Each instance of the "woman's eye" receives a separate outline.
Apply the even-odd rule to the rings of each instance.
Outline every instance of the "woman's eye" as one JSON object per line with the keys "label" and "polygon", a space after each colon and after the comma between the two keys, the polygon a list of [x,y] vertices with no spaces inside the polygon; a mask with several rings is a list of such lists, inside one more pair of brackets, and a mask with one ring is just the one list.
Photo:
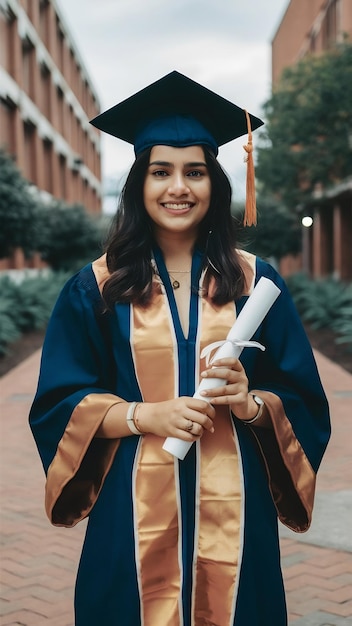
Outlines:
{"label": "woman's eye", "polygon": [[192,177],[199,177],[203,176],[203,172],[202,172],[198,170],[193,170],[189,172],[188,171],[187,176]]}
{"label": "woman's eye", "polygon": [[154,175],[152,176],[160,177],[164,177],[168,175],[166,171],[164,170],[157,170],[152,173]]}

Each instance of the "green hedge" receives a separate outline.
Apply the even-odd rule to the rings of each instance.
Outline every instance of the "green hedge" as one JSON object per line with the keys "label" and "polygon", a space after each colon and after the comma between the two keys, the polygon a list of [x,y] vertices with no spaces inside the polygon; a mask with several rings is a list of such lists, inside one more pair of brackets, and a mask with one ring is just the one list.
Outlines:
{"label": "green hedge", "polygon": [[62,272],[47,272],[38,276],[25,278],[20,284],[16,283],[7,275],[0,277],[0,357],[8,352],[10,345],[24,333],[32,330],[45,328],[58,295],[68,275]]}
{"label": "green hedge", "polygon": [[335,342],[341,344],[346,344],[347,349],[352,351],[352,284],[347,284],[332,278],[328,278],[319,280],[314,280],[303,274],[297,274],[287,279],[287,283],[297,308],[303,321],[310,325],[314,329],[328,327],[335,333],[336,337]]}

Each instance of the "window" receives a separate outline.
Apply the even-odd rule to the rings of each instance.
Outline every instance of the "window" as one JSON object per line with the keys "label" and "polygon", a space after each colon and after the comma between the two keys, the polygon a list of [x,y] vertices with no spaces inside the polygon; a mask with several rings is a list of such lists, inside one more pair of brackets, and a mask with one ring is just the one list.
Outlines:
{"label": "window", "polygon": [[6,71],[14,78],[16,78],[15,74],[16,56],[16,44],[18,40],[18,35],[17,18],[8,8],[6,16],[6,22],[4,22],[5,36],[0,38],[0,49],[2,62],[1,63]]}
{"label": "window", "polygon": [[36,63],[34,46],[30,39],[27,37],[22,40],[22,86],[24,91],[28,94],[31,99],[34,99],[35,69],[35,63]]}
{"label": "window", "polygon": [[316,33],[312,31],[310,34],[309,39],[309,52],[314,53],[316,50]]}
{"label": "window", "polygon": [[42,63],[41,68],[41,109],[46,118],[50,120],[51,114],[51,76],[49,68],[47,67],[45,63]]}
{"label": "window", "polygon": [[64,64],[65,50],[65,40],[61,25],[58,19],[57,18],[57,23],[56,27],[57,37],[58,59],[58,66],[62,73],[64,72],[64,68],[65,62]]}
{"label": "window", "polygon": [[16,105],[8,98],[0,98],[0,122],[2,143],[5,147],[8,153],[12,154],[16,154],[15,135],[15,127]]}
{"label": "window", "polygon": [[35,137],[36,129],[33,123],[29,121],[24,121],[24,163],[25,177],[29,180],[34,183],[36,182],[36,160],[35,141]]}
{"label": "window", "polygon": [[66,175],[67,165],[65,156],[61,154],[59,157],[59,165],[60,187],[60,196],[61,198],[66,200]]}
{"label": "window", "polygon": [[49,30],[49,21],[50,17],[49,12],[50,7],[49,6],[49,0],[40,0],[39,9],[39,20],[40,29],[39,27],[40,36],[42,40],[48,48]]}
{"label": "window", "polygon": [[57,126],[60,133],[63,134],[64,130],[64,96],[63,92],[59,86],[57,89],[58,115]]}
{"label": "window", "polygon": [[53,190],[53,145],[50,140],[46,139],[44,142],[44,188],[51,194]]}
{"label": "window", "polygon": [[322,27],[322,39],[323,49],[325,50],[330,48],[337,42],[338,38],[338,0],[332,0],[329,5],[326,12],[323,22]]}

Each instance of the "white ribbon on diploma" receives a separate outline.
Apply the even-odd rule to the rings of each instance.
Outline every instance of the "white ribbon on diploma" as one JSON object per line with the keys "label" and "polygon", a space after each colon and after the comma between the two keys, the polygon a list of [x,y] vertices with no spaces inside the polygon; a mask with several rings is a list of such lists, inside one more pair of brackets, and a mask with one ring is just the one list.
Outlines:
{"label": "white ribbon on diploma", "polygon": [[[261,349],[266,349],[262,345],[250,340],[281,292],[279,288],[270,280],[264,277],[261,277],[247,301],[243,307],[227,336],[226,340],[209,345],[202,352],[201,357],[205,356],[209,356],[212,350],[219,346],[212,360],[231,357],[238,358],[245,346],[258,347]],[[169,437],[164,442],[163,449],[180,459],[183,460],[190,448],[193,442],[190,443],[177,438]],[[224,385],[223,379],[211,378],[207,378],[202,380],[198,388],[193,397],[211,402],[211,398],[201,396],[200,392],[205,389],[211,389]]]}

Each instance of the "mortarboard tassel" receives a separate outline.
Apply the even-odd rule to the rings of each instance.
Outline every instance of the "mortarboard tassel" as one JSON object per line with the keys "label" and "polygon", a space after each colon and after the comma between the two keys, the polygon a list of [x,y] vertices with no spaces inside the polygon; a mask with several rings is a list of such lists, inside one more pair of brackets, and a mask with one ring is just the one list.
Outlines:
{"label": "mortarboard tassel", "polygon": [[247,111],[245,109],[246,121],[247,119],[248,139],[248,144],[243,146],[246,153],[245,160],[247,163],[246,188],[246,198],[244,218],[244,226],[249,226],[256,225],[257,221],[256,206],[255,177],[254,168],[252,134],[250,117]]}

